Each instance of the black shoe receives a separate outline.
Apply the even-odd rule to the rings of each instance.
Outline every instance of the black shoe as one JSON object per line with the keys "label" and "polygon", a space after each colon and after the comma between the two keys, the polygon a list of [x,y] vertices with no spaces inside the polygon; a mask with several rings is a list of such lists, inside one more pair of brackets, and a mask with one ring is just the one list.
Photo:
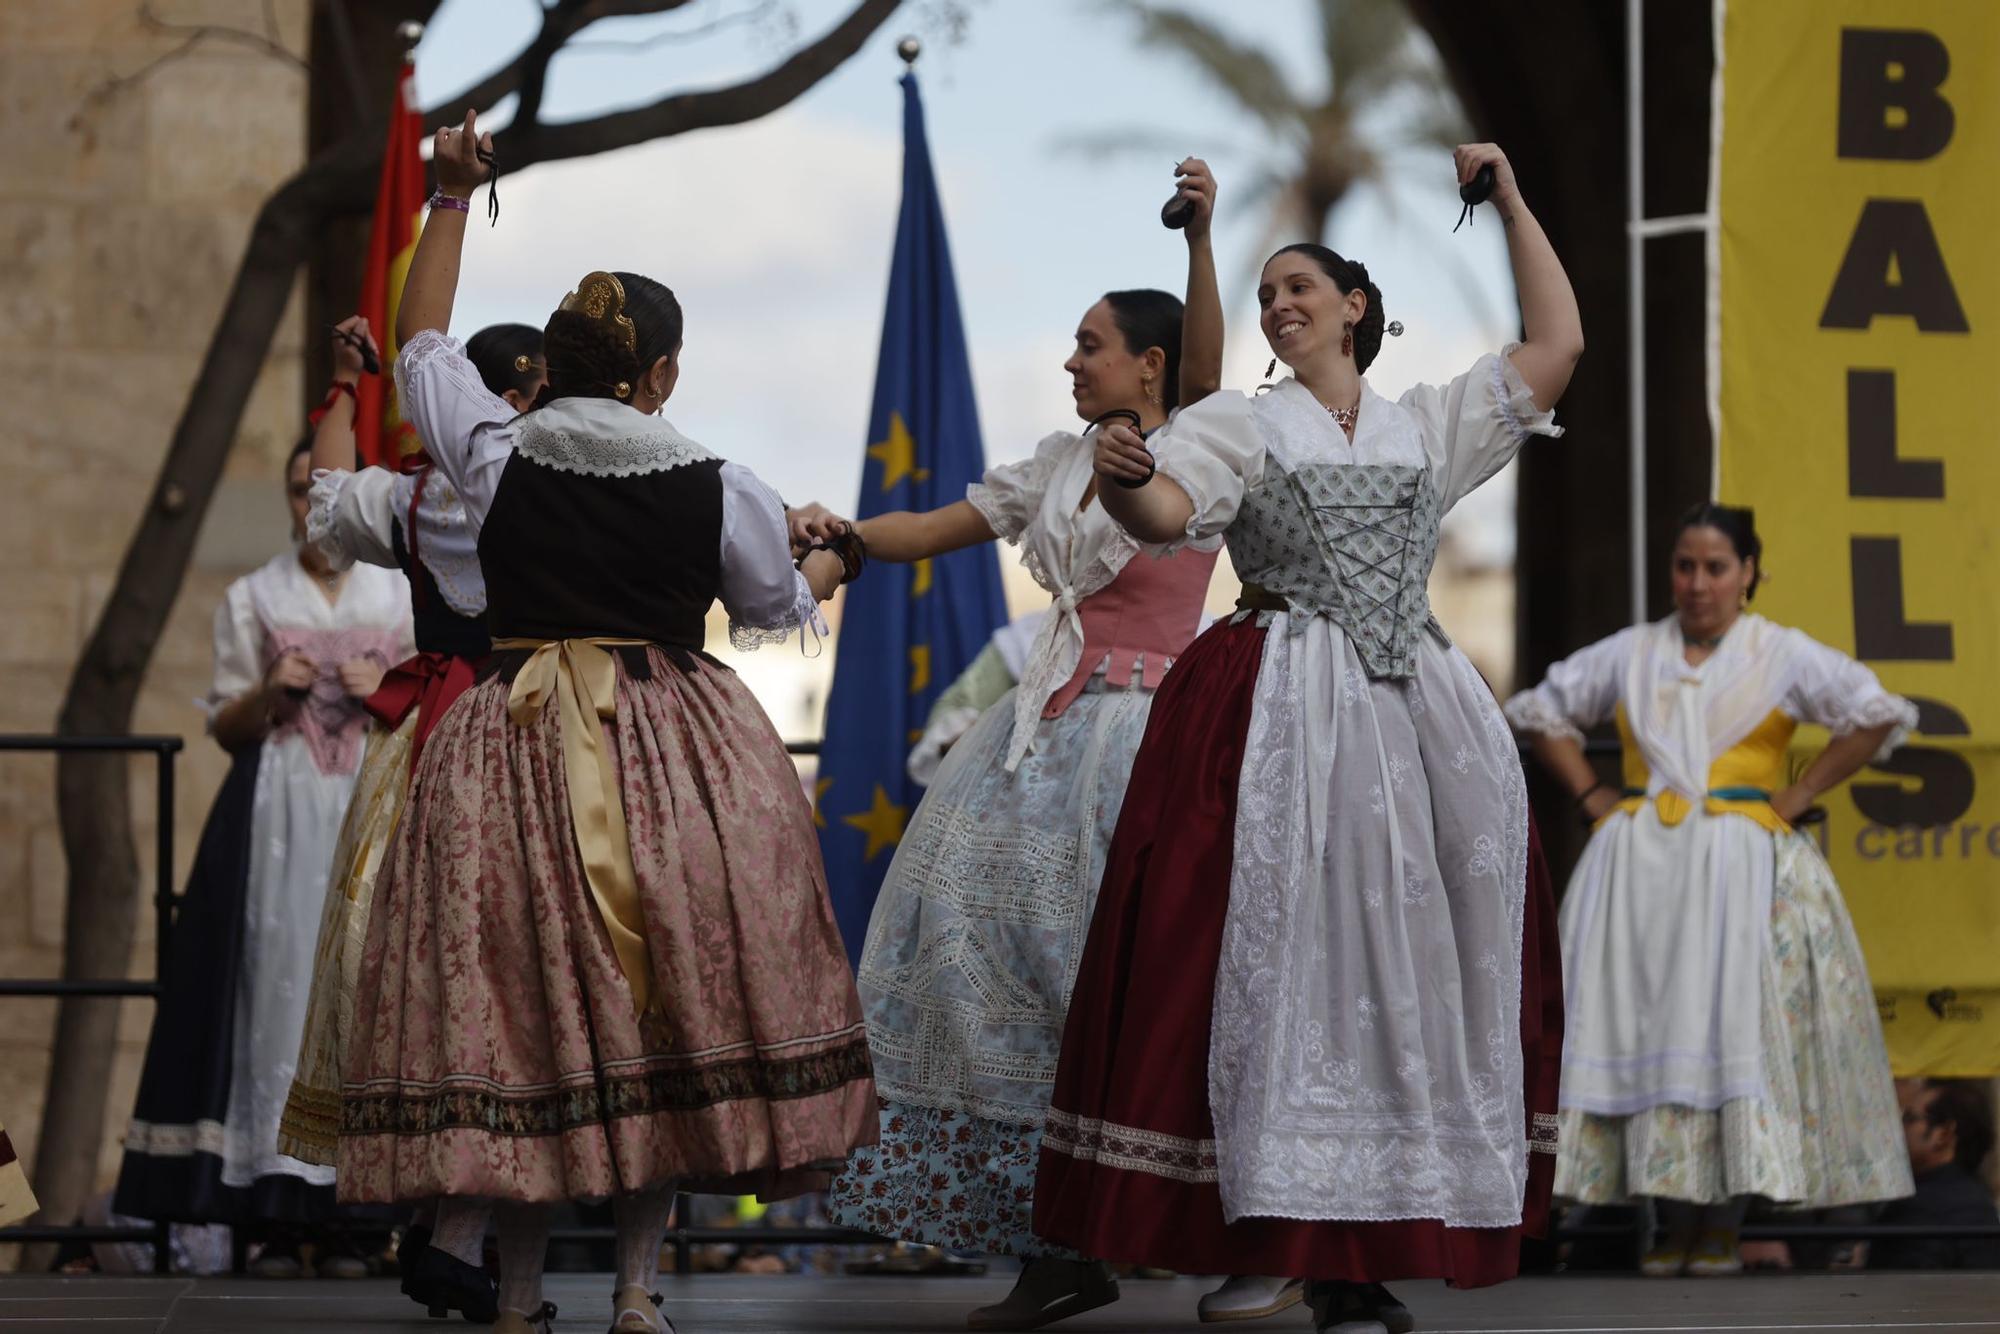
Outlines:
{"label": "black shoe", "polygon": [[445,1318],[453,1310],[460,1311],[468,1322],[483,1325],[493,1324],[499,1316],[497,1281],[483,1269],[465,1263],[449,1253],[427,1246],[403,1272],[402,1291],[427,1309],[432,1318]]}
{"label": "black shoe", "polygon": [[432,1235],[432,1229],[426,1225],[413,1223],[403,1232],[395,1250],[398,1272],[405,1277],[404,1291],[408,1292],[407,1277],[413,1270],[418,1258],[429,1245]]}

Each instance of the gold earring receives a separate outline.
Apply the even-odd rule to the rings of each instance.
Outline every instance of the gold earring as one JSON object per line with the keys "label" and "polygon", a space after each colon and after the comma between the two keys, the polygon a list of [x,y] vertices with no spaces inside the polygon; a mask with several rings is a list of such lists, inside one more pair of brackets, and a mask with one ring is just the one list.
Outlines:
{"label": "gold earring", "polygon": [[1146,397],[1149,403],[1159,405],[1162,401],[1160,394],[1154,386],[1154,380],[1152,376],[1142,376],[1142,383]]}

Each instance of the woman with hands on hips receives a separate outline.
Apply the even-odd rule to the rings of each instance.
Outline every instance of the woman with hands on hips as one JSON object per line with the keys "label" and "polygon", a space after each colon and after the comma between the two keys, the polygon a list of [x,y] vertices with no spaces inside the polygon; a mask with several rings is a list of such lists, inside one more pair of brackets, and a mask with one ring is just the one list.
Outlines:
{"label": "woman with hands on hips", "polygon": [[[1733,1274],[1742,1268],[1738,1232],[1751,1199],[1816,1209],[1898,1198],[1913,1190],[1880,1023],[1860,946],[1827,862],[1797,823],[1816,798],[1896,746],[1916,722],[1916,709],[1849,656],[1747,610],[1763,575],[1763,553],[1750,510],[1702,503],[1681,518],[1671,556],[1674,614],[1615,634],[1553,665],[1541,684],[1510,699],[1506,713],[1594,830],[1561,907],[1563,953],[1568,963],[1570,1028],[1564,1062],[1557,1195],[1588,1205],[1654,1200],[1659,1228],[1641,1269],[1654,1276]],[[1615,723],[1623,756],[1620,782],[1601,782],[1581,750],[1582,728]],[[1800,722],[1827,726],[1834,740],[1791,781],[1785,782],[1791,737]]]}

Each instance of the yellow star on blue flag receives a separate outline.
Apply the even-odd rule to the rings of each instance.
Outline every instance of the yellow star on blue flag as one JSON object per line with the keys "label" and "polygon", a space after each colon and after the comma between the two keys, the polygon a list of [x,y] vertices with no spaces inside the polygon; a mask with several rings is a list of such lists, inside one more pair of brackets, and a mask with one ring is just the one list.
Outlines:
{"label": "yellow star on blue flag", "polygon": [[[851,956],[858,953],[883,875],[923,794],[906,771],[908,739],[921,734],[937,694],[968,666],[1006,616],[997,555],[990,542],[905,566],[876,561],[847,589],[816,787],[816,820],[835,912]],[[903,77],[905,149],[901,200],[857,519],[897,510],[927,511],[964,498],[966,487],[983,476],[985,464],[955,283],[914,75]]]}

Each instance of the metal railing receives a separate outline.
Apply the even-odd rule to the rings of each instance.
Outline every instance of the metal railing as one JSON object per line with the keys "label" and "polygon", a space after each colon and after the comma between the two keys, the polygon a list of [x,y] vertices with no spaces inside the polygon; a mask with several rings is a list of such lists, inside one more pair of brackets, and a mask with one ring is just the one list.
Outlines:
{"label": "metal railing", "polygon": [[[153,981],[122,979],[0,979],[0,997],[55,997],[145,998],[159,1001],[165,985],[174,915],[179,899],[174,890],[175,758],[184,747],[182,737],[158,735],[118,736],[72,736],[0,734],[0,753],[65,753],[152,754],[156,759],[155,911],[155,961]],[[138,1241],[153,1244],[155,1273],[169,1272],[169,1223],[155,1222],[144,1228],[101,1227],[46,1224],[0,1228],[0,1244],[57,1242]]]}

